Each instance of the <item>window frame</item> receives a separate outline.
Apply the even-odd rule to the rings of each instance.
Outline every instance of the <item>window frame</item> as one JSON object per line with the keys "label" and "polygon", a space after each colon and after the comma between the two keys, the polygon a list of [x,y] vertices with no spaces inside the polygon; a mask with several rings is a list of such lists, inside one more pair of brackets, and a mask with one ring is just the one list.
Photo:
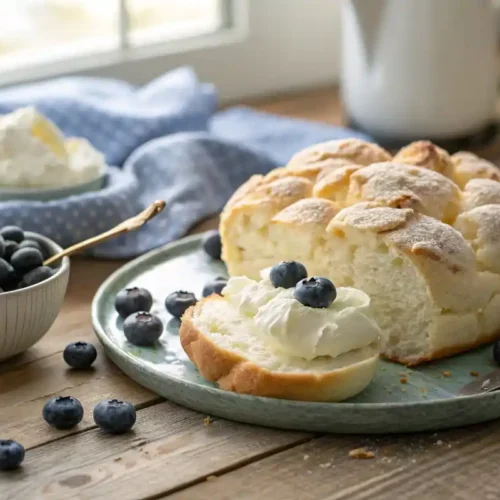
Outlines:
{"label": "window frame", "polygon": [[193,67],[202,80],[211,81],[217,86],[222,101],[229,101],[282,91],[288,91],[338,82],[340,61],[340,3],[321,0],[223,0],[227,20],[218,32],[138,47],[124,46],[118,51],[100,53],[69,60],[55,61],[42,67],[36,66],[13,70],[0,75],[0,86],[31,82],[59,76],[72,75],[100,76],[123,79],[135,84],[141,85],[175,67],[189,65]]}

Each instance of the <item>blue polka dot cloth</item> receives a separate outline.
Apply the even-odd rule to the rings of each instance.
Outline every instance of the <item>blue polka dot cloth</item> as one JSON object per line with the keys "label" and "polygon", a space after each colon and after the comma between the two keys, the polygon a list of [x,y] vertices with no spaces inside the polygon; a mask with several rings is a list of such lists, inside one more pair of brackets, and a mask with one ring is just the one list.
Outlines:
{"label": "blue polka dot cloth", "polygon": [[164,199],[168,204],[163,212],[139,230],[117,237],[91,249],[89,255],[105,258],[130,258],[182,237],[198,222],[220,211],[234,190],[253,174],[265,173],[287,161],[298,150],[314,143],[337,138],[366,137],[347,129],[279,117],[239,107],[217,112],[217,96],[213,85],[200,83],[191,68],[179,68],[142,87],[111,79],[87,78],[64,78],[36,84],[19,86],[0,91],[0,113],[7,113],[25,105],[33,105],[43,114],[55,122],[66,135],[84,137],[103,152],[109,165],[103,189],[48,202],[26,201],[11,201],[0,203],[0,225],[17,224],[26,229],[44,234],[66,247],[107,230],[139,212],[156,199]]}

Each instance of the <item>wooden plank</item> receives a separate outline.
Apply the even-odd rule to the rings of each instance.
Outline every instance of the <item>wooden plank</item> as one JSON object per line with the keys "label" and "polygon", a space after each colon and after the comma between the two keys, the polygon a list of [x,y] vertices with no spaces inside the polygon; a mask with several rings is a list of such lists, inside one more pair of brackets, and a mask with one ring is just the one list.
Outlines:
{"label": "wooden plank", "polygon": [[121,500],[150,498],[179,489],[226,470],[243,465],[267,455],[307,441],[314,436],[304,433],[287,432],[250,426],[219,420],[206,426],[204,416],[166,402],[138,411],[138,420],[133,432],[120,436],[110,436],[96,429],[64,438],[29,451],[22,469],[12,474],[0,475],[0,489],[2,498],[25,500],[31,498],[55,500],[61,498],[80,498],[97,499],[117,498]]}
{"label": "wooden plank", "polygon": [[[444,499],[498,498],[498,489],[492,478],[496,477],[498,467],[494,458],[500,450],[500,421],[490,424],[445,432],[398,436],[365,437],[361,436],[324,436],[225,474],[212,481],[205,481],[169,496],[170,500],[193,500],[203,498],[260,500],[275,499],[278,491],[280,497],[290,500],[362,500],[383,500],[390,498],[401,500]],[[349,451],[361,447],[374,451],[375,458],[368,460],[355,459],[349,456]]]}
{"label": "wooden plank", "polygon": [[[72,263],[72,273],[69,288],[62,311],[48,334],[35,346],[26,353],[0,365],[0,436],[19,440],[28,448],[58,439],[64,435],[82,431],[93,426],[91,412],[94,405],[102,399],[115,398],[127,400],[138,406],[146,406],[162,399],[125,377],[115,365],[107,359],[92,329],[90,314],[91,301],[95,292],[104,279],[123,263],[122,261],[90,261],[76,257]],[[83,421],[76,429],[64,432],[53,430],[44,423],[41,417],[42,408],[47,400],[56,395],[71,395],[81,400],[86,413]],[[98,357],[94,365],[94,369],[89,371],[75,371],[68,368],[62,357],[62,352],[68,342],[82,340],[93,342],[98,350]],[[216,227],[218,218],[210,218],[192,231],[201,231]]]}

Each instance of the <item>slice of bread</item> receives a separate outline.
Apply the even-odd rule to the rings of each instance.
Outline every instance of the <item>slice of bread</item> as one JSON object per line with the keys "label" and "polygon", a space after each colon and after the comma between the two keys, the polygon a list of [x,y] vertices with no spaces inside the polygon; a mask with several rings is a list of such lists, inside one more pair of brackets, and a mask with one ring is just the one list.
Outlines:
{"label": "slice of bread", "polygon": [[[371,297],[374,315],[385,335],[381,355],[409,366],[459,353],[500,338],[500,265],[499,208],[490,206],[479,209],[483,205],[500,205],[500,184],[488,167],[475,158],[464,155],[452,157],[445,151],[426,141],[415,143],[400,151],[393,161],[380,163],[380,151],[371,144],[354,140],[350,147],[345,141],[316,146],[296,155],[292,164],[260,178],[258,189],[247,185],[248,194],[232,199],[222,213],[220,230],[223,244],[223,257],[230,274],[258,278],[260,270],[274,265],[281,260],[296,260],[303,263],[311,274],[329,277],[338,286],[351,286],[361,289]],[[269,192],[254,208],[252,192],[277,182],[289,195],[279,200]],[[342,160],[344,152],[346,160],[372,165],[352,165],[320,166],[327,157]],[[303,181],[302,197],[297,190],[298,178]],[[313,166],[321,169],[307,176]],[[286,173],[294,170],[293,177]]]}
{"label": "slice of bread", "polygon": [[223,297],[212,295],[196,304],[187,311],[182,319],[180,330],[180,339],[182,347],[205,379],[216,383],[222,389],[250,395],[308,401],[341,401],[358,394],[371,382],[375,374],[379,355],[379,344],[375,343],[361,349],[357,349],[333,358],[327,356],[316,358],[310,361],[277,353],[253,332],[255,326],[251,317],[244,316]]}

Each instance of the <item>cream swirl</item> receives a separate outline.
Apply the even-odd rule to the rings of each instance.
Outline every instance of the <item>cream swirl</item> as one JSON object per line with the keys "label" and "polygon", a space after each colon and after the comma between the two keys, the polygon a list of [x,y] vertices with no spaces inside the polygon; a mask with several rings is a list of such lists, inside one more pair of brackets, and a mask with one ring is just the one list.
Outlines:
{"label": "cream swirl", "polygon": [[380,329],[370,313],[370,297],[360,290],[348,287],[338,287],[337,298],[329,308],[313,308],[305,306],[294,298],[294,289],[274,288],[264,271],[260,282],[243,277],[231,278],[222,293],[232,305],[237,308],[242,315],[253,318],[257,334],[276,351],[291,356],[296,356],[309,360],[322,356],[336,357],[344,353],[365,347],[376,341],[380,335]]}

